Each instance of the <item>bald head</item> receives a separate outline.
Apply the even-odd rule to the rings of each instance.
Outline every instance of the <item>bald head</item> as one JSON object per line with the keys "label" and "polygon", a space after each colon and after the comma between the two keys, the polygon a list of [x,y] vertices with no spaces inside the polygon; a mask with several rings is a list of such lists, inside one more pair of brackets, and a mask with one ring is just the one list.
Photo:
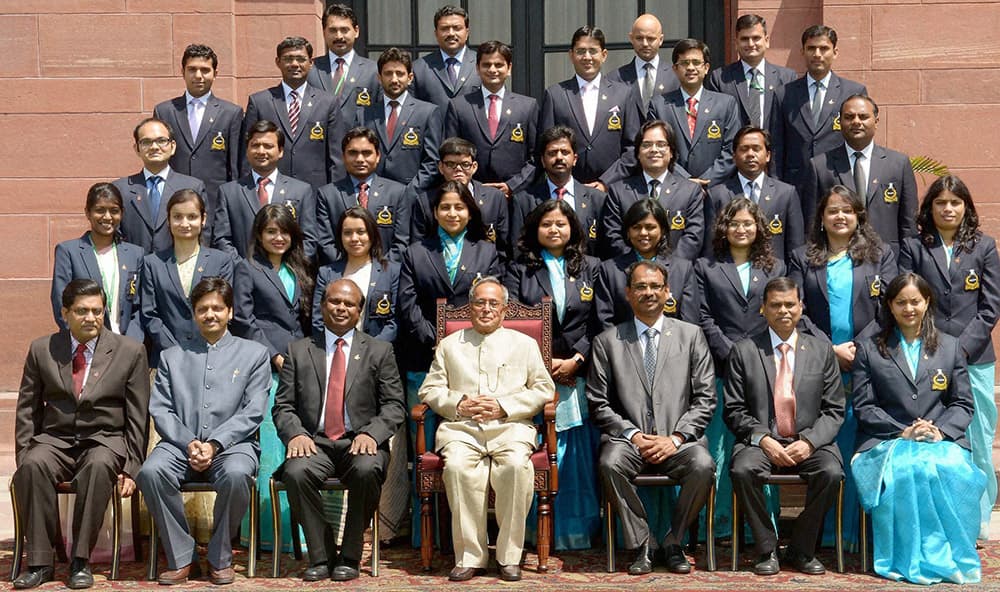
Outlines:
{"label": "bald head", "polygon": [[652,14],[646,13],[636,19],[629,34],[629,38],[636,55],[641,59],[648,62],[655,57],[663,41],[662,27],[658,18]]}

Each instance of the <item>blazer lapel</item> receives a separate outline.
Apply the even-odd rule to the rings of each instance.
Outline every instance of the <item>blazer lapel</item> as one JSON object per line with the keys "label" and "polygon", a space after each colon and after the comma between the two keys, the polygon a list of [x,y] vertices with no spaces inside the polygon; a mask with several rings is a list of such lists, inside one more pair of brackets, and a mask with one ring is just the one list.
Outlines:
{"label": "blazer lapel", "polygon": [[[294,143],[295,139],[291,132],[291,128],[288,116],[288,106],[285,100],[284,87],[280,85],[271,89],[272,107],[276,113],[284,133],[289,144]],[[300,109],[299,125],[298,130],[302,127],[302,118]]]}
{"label": "blazer lapel", "polygon": [[[431,265],[436,269],[440,278],[449,291],[453,290],[451,281],[448,274],[444,259],[443,246],[438,238],[437,243],[434,248],[428,251]],[[465,254],[465,249],[463,246],[463,258]]]}
{"label": "blazer lapel", "polygon": [[[809,96],[809,88],[812,80],[806,73],[801,80],[805,83],[801,87],[804,96],[801,97],[800,114],[807,128],[815,135],[818,128],[814,125]],[[821,116],[818,126],[822,126],[823,120]],[[829,88],[827,92],[829,95]]]}
{"label": "blazer lapel", "polygon": [[326,397],[325,389],[327,377],[326,362],[325,339],[325,331],[313,337],[311,347],[309,347],[309,354],[316,377],[318,398],[314,401],[306,400],[310,406],[315,405],[315,410],[311,409],[309,410],[316,419],[316,426],[322,419],[321,415],[323,403]]}
{"label": "blazer lapel", "polygon": [[444,87],[450,93],[454,93],[454,88],[451,84],[446,71],[446,66],[439,51],[433,51],[428,57],[428,64],[440,81]]}
{"label": "blazer lapel", "polygon": [[[494,143],[494,139],[490,136],[485,104],[481,93],[478,93],[472,97],[470,102],[473,112],[476,121],[484,138],[488,139],[489,143]],[[509,100],[509,98],[504,100]]]}
{"label": "blazer lapel", "polygon": [[186,94],[178,98],[173,104],[176,121],[175,129],[187,145],[193,150],[196,144],[195,141],[197,139],[192,136],[187,112]]}
{"label": "blazer lapel", "polygon": [[73,355],[70,334],[67,330],[59,334],[54,340],[53,349],[53,357],[58,369],[59,374],[62,381],[65,392],[70,393],[71,398],[76,398],[76,394],[73,387],[72,368],[72,359]]}
{"label": "blazer lapel", "polygon": [[951,282],[951,269],[948,265],[946,253],[944,246],[939,237],[936,237],[934,245],[928,249],[937,268],[943,280],[943,285],[948,286]]}
{"label": "blazer lapel", "polygon": [[694,135],[690,142],[693,147],[705,134],[705,129],[709,126],[711,121],[718,121],[712,119],[712,113],[715,109],[715,99],[703,91],[702,99],[697,106],[697,117]]}
{"label": "blazer lapel", "polygon": [[767,389],[768,393],[773,393],[776,377],[775,357],[774,348],[770,347],[770,340],[769,333],[764,336],[762,341],[758,341],[758,350],[767,382]]}
{"label": "blazer lapel", "polygon": [[107,372],[112,360],[113,348],[111,344],[111,340],[104,338],[103,330],[95,345],[95,349],[93,357],[91,361],[91,367],[82,394],[80,398],[91,397],[96,387]]}
{"label": "blazer lapel", "polygon": [[779,80],[779,75],[777,69],[769,63],[766,63],[765,72],[764,106],[763,119],[764,128],[768,129],[770,122],[770,112],[774,101],[775,89],[774,81]]}
{"label": "blazer lapel", "polygon": [[582,102],[582,98],[579,87],[575,78],[569,80],[569,86],[565,89],[567,101],[571,109],[573,115],[577,122],[578,128],[582,131],[587,131],[589,128]]}
{"label": "blazer lapel", "polygon": [[293,300],[289,298],[282,282],[278,274],[270,264],[270,263],[255,257],[255,261],[260,267],[264,274],[271,283],[275,289],[288,304],[293,304]]}
{"label": "blazer lapel", "polygon": [[850,156],[847,151],[847,147],[842,147],[833,152],[833,160],[832,165],[835,175],[838,179],[839,183],[847,187],[854,187],[853,171],[851,164]]}
{"label": "blazer lapel", "polygon": [[[896,335],[890,335],[888,344],[887,344],[891,358],[898,368],[901,373],[911,385],[916,386],[916,383],[910,371],[909,366],[906,360],[901,343]],[[918,371],[917,376],[920,376]]]}
{"label": "blazer lapel", "polygon": [[[241,191],[247,206],[256,217],[257,212],[262,208],[254,186],[253,178],[252,174],[245,179],[247,179],[246,183],[241,183]],[[277,186],[274,192],[277,198]]]}
{"label": "blazer lapel", "polygon": [[682,92],[678,91],[674,94],[675,98],[672,104],[672,111],[675,122],[674,129],[682,131],[678,134],[689,148],[693,143],[692,139],[688,133],[687,114],[685,103]]}
{"label": "blazer lapel", "polygon": [[[129,187],[135,198],[129,202],[136,212],[142,219],[150,230],[155,229],[155,221],[150,213],[148,203],[148,193],[143,173],[141,170],[138,174],[129,178]],[[161,201],[164,202],[168,200],[163,200],[161,195]]]}
{"label": "blazer lapel", "polygon": [[735,264],[727,260],[725,261],[721,261],[719,266],[724,275],[733,287],[735,292],[743,303],[747,302],[747,298],[745,294],[744,288]]}
{"label": "blazer lapel", "polygon": [[884,149],[876,145],[877,146],[873,146],[872,156],[869,164],[868,181],[868,185],[865,194],[866,199],[865,202],[870,208],[871,202],[875,199],[876,191],[880,184],[879,180],[883,175],[886,156]]}
{"label": "blazer lapel", "polygon": [[[552,280],[548,270],[548,267],[543,265],[542,267],[538,269],[534,275],[536,281],[546,296],[553,297]],[[567,301],[568,299],[568,290],[567,292]]]}
{"label": "blazer lapel", "polygon": [[744,71],[742,62],[735,62],[733,71],[734,77],[734,84],[738,98],[743,108],[746,113],[751,113],[749,91],[747,78]]}
{"label": "blazer lapel", "polygon": [[199,283],[205,270],[205,266],[207,255],[207,249],[201,248],[198,253],[196,263],[196,267],[194,271],[191,284],[192,288]]}
{"label": "blazer lapel", "polygon": [[345,381],[345,392],[344,396],[345,404],[352,393],[352,388],[355,383],[358,374],[366,356],[368,345],[367,336],[359,331],[355,331],[353,342],[350,349],[350,358],[347,362]]}
{"label": "blazer lapel", "polygon": [[664,384],[664,381],[669,379],[670,377],[664,375],[666,363],[666,361],[674,352],[677,347],[676,340],[673,338],[671,324],[665,320],[663,327],[663,332],[659,335],[657,349],[656,367],[654,373],[654,386],[660,386]]}
{"label": "blazer lapel", "polygon": [[81,258],[90,277],[98,278],[102,277],[98,262],[96,256],[94,246],[90,237],[90,233],[88,232],[83,235],[80,244]]}
{"label": "blazer lapel", "polygon": [[628,323],[624,330],[624,344],[627,351],[632,360],[634,368],[638,375],[647,395],[652,392],[645,370],[643,346],[639,337],[636,333],[634,323]]}
{"label": "blazer lapel", "polygon": [[820,287],[824,300],[829,304],[829,299],[827,281],[827,269],[826,265],[821,265],[817,267],[811,267],[809,272],[815,276],[817,285]]}
{"label": "blazer lapel", "polygon": [[213,94],[211,100],[206,105],[197,137],[193,139],[193,148],[197,148],[204,141],[206,136],[209,132],[212,124],[221,110],[218,100]]}

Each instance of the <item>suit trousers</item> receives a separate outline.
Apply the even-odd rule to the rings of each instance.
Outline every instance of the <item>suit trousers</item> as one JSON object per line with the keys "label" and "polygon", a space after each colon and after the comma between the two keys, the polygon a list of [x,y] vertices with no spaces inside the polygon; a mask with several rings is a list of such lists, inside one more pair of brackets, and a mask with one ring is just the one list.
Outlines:
{"label": "suit trousers", "polygon": [[821,447],[795,467],[774,467],[762,449],[756,446],[746,446],[733,457],[730,472],[734,489],[738,496],[742,512],[749,524],[756,544],[757,553],[762,555],[777,550],[777,535],[773,527],[763,491],[764,480],[774,473],[785,473],[798,474],[807,481],[805,507],[795,522],[790,547],[807,557],[813,557],[825,514],[836,499],[839,483],[844,475],[842,462],[833,445]]}
{"label": "suit trousers", "polygon": [[61,449],[46,443],[32,443],[26,450],[12,479],[20,513],[19,520],[25,525],[27,560],[29,566],[44,566],[53,564],[53,546],[64,544],[57,539],[59,517],[58,502],[55,486],[59,482],[72,481],[76,490],[72,530],[72,558],[88,559],[98,537],[106,509],[113,494],[118,475],[124,466],[124,459],[108,447],[98,444]]}
{"label": "suit trousers", "polygon": [[258,470],[258,459],[248,442],[218,452],[206,472],[196,472],[189,465],[187,453],[162,440],[149,454],[138,475],[137,482],[158,529],[169,567],[172,571],[197,559],[196,542],[190,533],[180,489],[181,484],[190,481],[207,481],[213,485],[216,495],[213,513],[213,530],[209,541],[207,557],[209,563],[215,570],[230,566],[232,562],[232,539],[238,534],[242,518],[249,508],[251,488]]}
{"label": "suit trousers", "polygon": [[445,460],[443,475],[449,506],[452,512],[452,533],[457,567],[484,568],[488,565],[487,517],[489,501],[488,488],[492,487],[495,492],[495,513],[499,528],[496,544],[497,561],[502,565],[520,565],[523,550],[525,522],[534,494],[534,469],[530,460],[533,449],[531,443],[519,441],[507,441],[490,450],[461,440],[454,440],[446,444],[440,452]]}
{"label": "suit trousers", "polygon": [[679,545],[692,521],[696,519],[701,509],[706,503],[710,489],[715,480],[715,464],[706,448],[700,444],[686,445],[662,463],[654,464],[646,462],[632,443],[624,438],[613,438],[602,443],[599,453],[599,472],[605,496],[615,504],[622,527],[624,546],[628,549],[635,549],[649,542],[650,533],[647,521],[647,514],[632,480],[641,472],[650,471],[668,476],[680,482],[680,492],[671,521],[671,529],[664,539],[663,545]]}
{"label": "suit trousers", "polygon": [[320,488],[325,479],[336,475],[348,488],[348,503],[341,550],[341,557],[350,562],[361,562],[364,532],[372,519],[378,504],[390,455],[386,446],[378,448],[375,455],[351,454],[352,438],[342,438],[332,441],[320,436],[316,441],[318,453],[309,457],[288,458],[276,476],[285,484],[292,515],[302,527],[308,548],[310,566],[333,561],[336,551],[332,542],[336,540],[334,526],[326,522]]}

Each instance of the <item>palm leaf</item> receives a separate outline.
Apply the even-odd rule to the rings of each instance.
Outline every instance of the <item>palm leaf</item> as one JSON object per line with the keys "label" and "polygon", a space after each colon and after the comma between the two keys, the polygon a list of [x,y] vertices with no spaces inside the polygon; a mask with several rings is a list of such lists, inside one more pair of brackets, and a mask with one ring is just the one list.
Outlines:
{"label": "palm leaf", "polygon": [[947,165],[935,159],[925,156],[912,156],[910,159],[911,168],[916,173],[928,173],[940,177],[950,174]]}

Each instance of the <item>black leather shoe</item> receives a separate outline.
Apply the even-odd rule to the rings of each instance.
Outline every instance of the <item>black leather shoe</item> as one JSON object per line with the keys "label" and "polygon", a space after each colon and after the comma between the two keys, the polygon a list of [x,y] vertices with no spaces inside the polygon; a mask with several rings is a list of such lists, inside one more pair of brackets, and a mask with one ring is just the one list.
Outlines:
{"label": "black leather shoe", "polygon": [[87,560],[80,558],[76,558],[71,562],[70,571],[70,576],[67,582],[67,586],[71,589],[84,589],[92,587],[94,583],[93,576]]}
{"label": "black leather shoe", "polygon": [[499,565],[499,575],[501,580],[510,582],[519,581],[521,580],[521,569],[519,565]]}
{"label": "black leather shoe", "polygon": [[785,559],[786,563],[801,573],[809,575],[820,575],[825,574],[825,566],[814,556],[809,557],[804,554],[794,550],[789,549],[786,554]]}
{"label": "black leather shoe", "polygon": [[455,566],[450,572],[448,578],[449,580],[458,582],[463,581],[467,581],[478,575],[481,575],[485,573],[485,569],[481,568],[470,568]]}
{"label": "black leather shoe", "polygon": [[665,547],[665,554],[666,566],[670,572],[678,574],[687,574],[691,572],[691,565],[688,561],[683,549],[680,545],[669,545]]}
{"label": "black leather shoe", "polygon": [[36,566],[30,567],[25,571],[23,570],[13,582],[13,589],[30,589],[52,580],[54,576],[54,570],[53,566]]}
{"label": "black leather shoe", "polygon": [[652,572],[652,560],[649,548],[648,542],[641,545],[636,551],[636,559],[628,566],[628,573],[631,575],[644,575]]}
{"label": "black leather shoe", "polygon": [[321,563],[307,568],[303,571],[302,576],[303,581],[307,582],[311,582],[327,580],[331,577],[330,570],[327,563]]}
{"label": "black leather shoe", "polygon": [[357,568],[346,565],[339,565],[333,568],[331,579],[334,581],[347,581],[358,578],[360,574],[359,569]]}
{"label": "black leather shoe", "polygon": [[759,576],[767,576],[779,574],[780,569],[780,565],[776,554],[774,551],[764,554],[758,557],[757,561],[754,566],[754,573]]}

